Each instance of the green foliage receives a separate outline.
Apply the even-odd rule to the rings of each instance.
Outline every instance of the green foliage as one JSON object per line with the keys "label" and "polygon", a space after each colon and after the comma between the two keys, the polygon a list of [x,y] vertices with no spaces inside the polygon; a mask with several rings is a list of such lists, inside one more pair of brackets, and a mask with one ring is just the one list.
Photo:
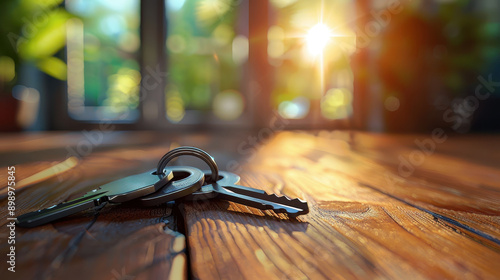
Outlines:
{"label": "green foliage", "polygon": [[[237,89],[239,85],[240,73],[232,58],[232,42],[235,36],[233,28],[237,14],[237,1],[229,0],[218,1],[214,7],[207,1],[186,0],[184,6],[178,12],[169,12],[169,38],[179,38],[183,43],[183,48],[169,56],[169,76],[170,84],[169,88],[179,92],[184,104],[189,108],[199,110],[210,110],[213,94],[228,89]],[[218,30],[227,31],[227,42],[218,43]]]}
{"label": "green foliage", "polygon": [[[65,79],[66,75],[66,66],[64,62],[55,56],[65,45],[65,24],[66,20],[73,16],[60,7],[62,0],[4,0],[0,2],[0,17],[2,18],[0,45],[0,56],[6,56],[11,58],[15,62],[17,71],[20,61],[27,61],[34,62],[41,70],[54,77],[60,79]],[[11,84],[15,82],[14,79]]]}

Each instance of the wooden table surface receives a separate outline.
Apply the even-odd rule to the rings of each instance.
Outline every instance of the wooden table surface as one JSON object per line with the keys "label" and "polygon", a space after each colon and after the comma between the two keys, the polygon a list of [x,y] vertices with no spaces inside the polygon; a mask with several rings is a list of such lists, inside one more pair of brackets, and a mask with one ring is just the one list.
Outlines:
{"label": "wooden table surface", "polygon": [[[176,135],[154,132],[83,132],[4,135],[0,139],[1,188],[0,219],[1,279],[330,279],[500,279],[500,135],[468,135],[440,138],[430,135],[394,135],[333,131],[284,131],[267,138],[262,131],[226,134],[190,134]],[[295,219],[269,211],[263,211],[224,201],[176,202],[148,208],[125,204],[102,207],[73,215],[56,222],[30,229],[16,227],[15,234],[16,273],[8,272],[6,263],[9,250],[7,221],[7,167],[14,165],[16,169],[15,214],[19,215],[75,198],[99,185],[121,177],[155,168],[158,159],[170,149],[181,145],[197,146],[213,154],[221,169],[236,171],[241,177],[241,184],[281,195],[303,198],[309,202],[310,213]],[[206,168],[200,160],[183,156],[176,163]]]}

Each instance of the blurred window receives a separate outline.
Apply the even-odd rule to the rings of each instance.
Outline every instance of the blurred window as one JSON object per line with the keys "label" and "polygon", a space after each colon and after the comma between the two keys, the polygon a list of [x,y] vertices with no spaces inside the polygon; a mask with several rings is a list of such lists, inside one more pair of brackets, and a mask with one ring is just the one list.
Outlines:
{"label": "blurred window", "polygon": [[[164,93],[164,107],[165,123],[176,124],[186,124],[251,123],[250,115],[255,114],[270,116],[275,112],[282,117],[302,124],[315,123],[324,124],[329,121],[348,118],[352,113],[352,74],[348,59],[355,49],[355,36],[350,27],[354,20],[351,0],[335,1],[309,0],[268,0],[266,11],[256,10],[259,1],[245,0],[165,0],[167,35],[163,50],[167,53],[167,81]],[[68,108],[70,116],[75,120],[90,121],[106,119],[134,123],[139,122],[140,110],[140,64],[138,58],[140,46],[140,0],[66,0],[66,9],[76,16],[67,22]],[[253,41],[263,39],[267,42],[267,48],[257,54],[267,53],[266,68],[271,70],[259,73],[262,61],[249,61]],[[253,7],[253,13],[264,13],[267,19],[265,31],[255,37],[250,11]],[[269,84],[255,82],[253,75],[268,75]],[[257,99],[253,92],[261,92]]]}
{"label": "blurred window", "polygon": [[332,1],[312,0],[308,1],[288,0],[270,0],[271,10],[271,21],[268,33],[268,61],[273,68],[274,78],[274,84],[271,94],[272,106],[284,118],[320,122],[328,120],[344,119],[350,116],[352,112],[353,77],[350,66],[350,55],[355,51],[355,35],[350,26],[354,24],[354,16],[352,6],[352,1]]}
{"label": "blurred window", "polygon": [[167,0],[166,5],[168,24],[166,47],[168,55],[168,82],[165,93],[166,107],[166,118],[173,123],[183,122],[192,123],[223,121],[234,121],[242,118],[246,110],[245,102],[247,102],[246,91],[243,87],[243,74],[246,67],[249,52],[248,31],[248,1],[218,0]]}
{"label": "blurred window", "polygon": [[68,103],[68,111],[71,117],[78,120],[92,120],[111,119],[119,121],[132,122],[138,119],[139,91],[141,78],[138,57],[140,45],[140,0],[66,0],[65,4],[68,11],[76,16],[67,22]]}

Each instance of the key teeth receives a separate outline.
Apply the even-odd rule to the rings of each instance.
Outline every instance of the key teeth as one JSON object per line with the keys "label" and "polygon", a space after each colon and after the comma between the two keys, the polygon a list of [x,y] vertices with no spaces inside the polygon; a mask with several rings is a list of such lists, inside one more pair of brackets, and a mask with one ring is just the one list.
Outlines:
{"label": "key teeth", "polygon": [[269,196],[273,196],[280,200],[286,199],[288,201],[287,205],[288,204],[300,209],[300,210],[293,212],[288,211],[285,207],[275,207],[273,206],[267,207],[273,209],[274,212],[279,213],[286,213],[291,217],[295,217],[299,215],[306,214],[310,211],[309,210],[307,202],[302,200],[298,198],[292,199],[285,195],[279,196],[276,194],[268,194],[267,192],[265,193]]}
{"label": "key teeth", "polygon": [[266,192],[267,195],[269,196],[273,196],[279,199],[285,199],[291,202],[292,202],[303,205],[307,205],[307,202],[302,200],[298,198],[292,199],[285,195],[279,196],[276,194],[270,194]]}
{"label": "key teeth", "polygon": [[260,204],[263,205],[266,210],[272,210],[277,213],[289,213],[289,211],[284,207],[276,207],[272,205],[266,204]]}
{"label": "key teeth", "polygon": [[270,204],[264,203],[259,203],[260,207],[257,207],[262,210],[273,210],[277,213],[287,213],[289,217],[295,217],[299,215],[303,215],[309,213],[309,210],[307,202],[298,198],[292,199],[285,195],[278,195],[274,193],[269,193],[261,190],[257,190],[243,187],[233,187],[229,186],[225,187],[232,191],[239,194],[259,200],[264,201],[268,201]]}

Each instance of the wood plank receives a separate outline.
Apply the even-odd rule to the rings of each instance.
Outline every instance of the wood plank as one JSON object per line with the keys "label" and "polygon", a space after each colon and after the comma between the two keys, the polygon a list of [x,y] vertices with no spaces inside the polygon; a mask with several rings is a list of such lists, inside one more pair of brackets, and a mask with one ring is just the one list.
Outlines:
{"label": "wood plank", "polygon": [[[231,160],[240,160],[242,184],[287,196],[307,198],[312,213],[291,221],[286,215],[253,209],[240,205],[221,201],[178,204],[175,210],[183,220],[188,246],[183,235],[173,230],[177,225],[169,207],[139,208],[131,205],[109,206],[97,212],[88,211],[36,229],[17,229],[18,278],[34,279],[53,278],[141,279],[186,278],[188,273],[195,278],[253,279],[259,277],[266,279],[390,278],[395,279],[447,278],[500,279],[500,246],[497,241],[500,237],[500,191],[498,136],[469,136],[449,139],[417,166],[410,176],[402,176],[398,170],[399,156],[408,157],[417,147],[413,141],[428,136],[375,134],[323,131],[319,132],[282,132],[259,146],[254,157],[233,152],[247,139],[243,133],[232,136],[200,134],[174,136],[170,134],[145,132],[115,132],[67,171],[49,175],[43,172],[67,160],[66,147],[84,139],[82,133],[51,133],[43,135],[0,138],[0,143],[9,143],[8,147],[0,145],[3,158],[0,163],[9,166],[14,154],[23,153],[16,163],[18,180],[30,178],[17,193],[17,215],[76,197],[100,184],[154,167],[159,157],[168,149],[182,144],[201,147],[214,155],[223,170]],[[0,214],[0,234],[2,241],[7,236],[6,213],[2,210]],[[178,163],[206,167],[199,159],[182,159]],[[4,241],[0,246],[0,254],[7,254],[8,245]],[[2,266],[0,279],[11,277]],[[6,199],[1,199],[0,209],[5,209]],[[6,174],[0,174],[4,181]]]}
{"label": "wood plank", "polygon": [[[465,224],[474,225],[495,238],[500,239],[499,231],[500,201],[500,174],[499,170],[465,162],[458,159],[454,161],[447,156],[444,161],[441,154],[436,153],[428,157],[422,165],[417,166],[413,174],[408,177],[403,177],[398,174],[399,155],[408,151],[396,145],[391,145],[393,152],[386,151],[382,154],[365,152],[361,154],[356,150],[352,151],[345,142],[331,149],[331,140],[319,138],[308,134],[302,134],[288,137],[284,134],[280,136],[283,141],[277,141],[278,145],[269,146],[265,148],[269,158],[279,159],[274,165],[286,169],[292,161],[297,168],[308,168],[312,174],[328,171],[346,174],[366,185],[372,186],[384,192],[416,205],[443,215],[453,214],[459,220]],[[301,157],[297,157],[296,154],[286,155],[286,148],[297,147],[313,141],[314,145],[309,144],[310,148],[303,147]],[[262,162],[256,162],[255,166],[262,166]],[[487,189],[481,186],[488,183]],[[464,168],[470,171],[464,173]]]}
{"label": "wood plank", "polygon": [[[500,168],[494,168],[476,163],[463,160],[459,157],[454,157],[441,153],[438,148],[435,153],[426,156],[422,164],[414,166],[415,170],[409,177],[402,176],[399,170],[401,163],[400,156],[407,157],[418,148],[410,149],[393,144],[391,149],[377,154],[371,153],[368,157],[366,154],[361,156],[356,153],[350,153],[353,162],[343,161],[331,153],[320,160],[326,165],[355,177],[365,184],[370,185],[378,189],[391,194],[408,202],[459,221],[465,225],[481,230],[496,239],[500,241]],[[469,146],[482,147],[477,143],[472,142],[462,148]],[[447,143],[453,145],[454,138]],[[492,153],[493,158],[498,153]]]}
{"label": "wood plank", "polygon": [[[430,178],[439,172],[415,172],[412,177],[387,185],[386,173],[394,174],[395,162],[381,161],[378,152],[367,148],[362,152],[351,149],[349,134],[343,133],[334,140],[308,133],[283,132],[258,149],[258,153],[243,167],[242,184],[272,192],[305,198],[310,202],[311,213],[292,222],[281,214],[277,215],[269,211],[262,211],[231,203],[185,203],[182,207],[185,219],[193,278],[205,279],[223,278],[240,279],[253,279],[260,277],[267,279],[389,278],[393,279],[464,278],[494,279],[500,277],[500,245],[488,239],[450,223],[436,216],[433,211],[455,218],[466,225],[468,220],[476,221],[468,225],[496,238],[498,229],[498,192],[489,189],[473,192],[471,183],[485,175],[495,176],[497,169],[481,170],[481,164],[471,165],[473,172],[460,176],[451,184],[443,185],[443,178]],[[435,165],[452,163],[454,159],[436,153],[436,161],[429,160],[423,170],[433,170]],[[447,177],[468,162],[460,161],[458,165],[444,165]],[[394,142],[397,149],[409,149]],[[496,189],[495,180],[489,182]]]}
{"label": "wood plank", "polygon": [[79,241],[77,251],[65,257],[64,261],[56,265],[52,264],[51,278],[60,279],[125,279],[129,278],[140,279],[159,279],[171,277],[175,279],[185,279],[187,275],[187,262],[185,252],[185,236],[165,227],[165,222],[171,214],[171,209],[165,207],[145,208],[126,206],[104,207],[96,220],[85,232]]}
{"label": "wood plank", "polygon": [[[187,274],[187,265],[185,253],[185,236],[164,227],[166,221],[172,212],[167,207],[146,208],[118,206],[109,206],[95,212],[91,210],[76,214],[53,223],[30,229],[16,227],[16,248],[17,260],[15,276],[21,279],[113,279],[124,279],[132,275],[136,279],[164,278],[170,276],[179,279],[185,278]],[[154,168],[158,157],[166,150],[163,146],[137,149],[120,149],[96,152],[78,161],[73,169],[26,185],[16,192],[17,215],[45,207],[74,198],[100,185],[124,176]],[[34,162],[16,165],[16,177],[18,182],[53,166],[52,162],[39,162],[33,158]],[[7,213],[2,210],[0,235],[4,241],[7,236],[6,219]],[[0,249],[1,255],[7,255],[8,243],[1,242]],[[0,273],[1,280],[11,276],[5,267]],[[1,209],[6,209],[7,200],[3,199],[0,203]]]}
{"label": "wood plank", "polygon": [[[407,278],[410,274],[412,279],[425,278],[452,278],[456,276],[469,274],[479,278],[498,277],[500,273],[496,267],[500,256],[497,252],[481,245],[462,234],[435,220],[433,216],[369,189],[358,188],[349,178],[339,179],[339,174],[333,174],[320,180],[306,180],[297,186],[315,186],[315,191],[324,199],[319,201],[306,194],[312,208],[310,214],[296,222],[291,222],[281,215],[265,213],[239,205],[220,202],[216,204],[209,203],[185,204],[188,237],[194,278],[208,279],[228,277],[252,279],[258,277],[284,279],[312,278],[316,279],[339,278]],[[285,187],[292,188],[284,193],[298,193],[294,187],[297,178],[283,179]],[[259,179],[257,186],[272,185],[272,180]],[[332,182],[339,187],[332,191]]]}

